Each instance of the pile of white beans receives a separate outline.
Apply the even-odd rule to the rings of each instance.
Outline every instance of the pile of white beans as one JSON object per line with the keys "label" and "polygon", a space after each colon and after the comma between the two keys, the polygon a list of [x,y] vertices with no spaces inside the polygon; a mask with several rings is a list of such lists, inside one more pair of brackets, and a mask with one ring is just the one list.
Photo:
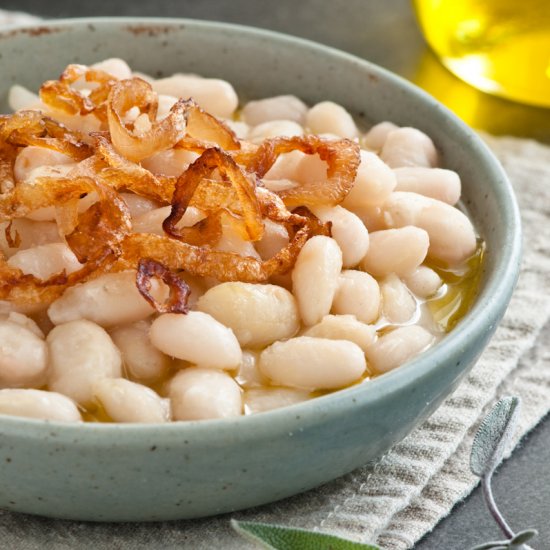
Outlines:
{"label": "pile of white beans", "polygon": [[[357,141],[361,147],[361,162],[352,191],[340,205],[313,208],[314,214],[324,222],[332,221],[332,237],[314,236],[302,248],[292,272],[264,284],[219,281],[182,274],[192,289],[189,314],[157,314],[136,288],[134,271],[109,273],[71,288],[49,306],[23,308],[3,302],[0,313],[0,413],[68,422],[87,420],[152,423],[233,417],[298,403],[323,393],[354,385],[399,366],[435,343],[445,333],[430,313],[429,302],[444,295],[448,285],[428,263],[462,271],[479,245],[470,219],[455,206],[461,195],[461,182],[458,173],[438,167],[438,153],[431,139],[419,130],[382,122],[363,133],[343,107],[327,100],[310,107],[292,95],[247,102],[240,111],[234,88],[228,82],[186,74],[155,80],[141,74],[159,95],[159,118],[164,117],[178,97],[192,97],[206,110],[223,120],[243,139],[258,143],[267,137],[318,134],[330,139],[342,137]],[[44,208],[12,223],[22,242],[13,249],[2,236],[0,246],[10,265],[44,279],[63,270],[73,272],[81,266],[57,230],[53,208]],[[264,178],[264,187],[276,191],[326,177],[326,164],[317,157],[295,152],[282,155]],[[15,164],[16,181],[28,181],[43,175],[68,175],[77,163],[61,153],[35,146],[21,149]],[[284,227],[266,219],[264,237],[257,243],[245,241],[228,225],[216,248],[267,260],[288,243],[289,235]],[[121,193],[130,208],[134,231],[163,234],[162,223],[171,209],[130,193]],[[198,156],[185,150],[168,150],[144,160],[141,164],[155,174],[178,175]],[[91,115],[70,117],[50,110],[48,114],[73,129],[89,132],[100,129],[98,120]],[[12,109],[45,109],[36,95],[16,85],[10,95]],[[123,60],[111,59],[95,65],[121,79],[135,75]],[[190,226],[205,215],[190,207],[180,224]],[[157,281],[152,291],[161,299],[168,289]],[[82,198],[82,209],[94,199]],[[126,118],[138,117],[129,110]],[[0,228],[3,237],[7,221]]]}

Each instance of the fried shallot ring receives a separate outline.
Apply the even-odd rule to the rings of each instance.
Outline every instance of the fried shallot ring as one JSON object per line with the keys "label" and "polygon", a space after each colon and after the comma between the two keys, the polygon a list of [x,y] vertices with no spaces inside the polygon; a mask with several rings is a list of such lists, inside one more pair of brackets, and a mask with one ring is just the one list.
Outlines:
{"label": "fried shallot ring", "polygon": [[341,202],[353,187],[360,161],[360,149],[358,144],[347,139],[330,140],[313,135],[285,137],[264,140],[256,151],[245,155],[240,160],[237,155],[237,162],[244,161],[247,170],[256,174],[258,178],[263,178],[280,155],[297,150],[309,155],[318,154],[321,159],[327,163],[327,181],[313,181],[278,193],[287,206],[291,208],[302,205],[306,206],[335,205]]}
{"label": "fried shallot ring", "polygon": [[[149,83],[137,77],[125,80],[118,81],[110,90],[107,102],[107,112],[109,129],[112,143],[116,151],[129,160],[137,162],[158,152],[171,148],[185,136],[186,122],[185,112],[187,108],[185,100],[178,100],[172,107],[169,114],[163,119],[159,121],[155,120],[158,107],[158,99],[156,94]],[[130,108],[137,107],[141,112],[147,115],[150,123],[150,129],[145,132],[137,132],[129,125],[124,122],[123,117]]]}
{"label": "fried shallot ring", "polygon": [[14,165],[18,151],[16,147],[7,143],[0,141],[0,194],[12,191],[15,186]]}
{"label": "fried shallot ring", "polygon": [[[176,274],[159,262],[148,258],[143,258],[138,261],[136,280],[136,285],[140,293],[151,305],[158,313],[179,313],[186,314],[189,310],[187,303],[191,290],[188,284]],[[150,293],[151,287],[151,278],[158,277],[168,286],[170,291],[168,299],[162,304],[157,301]]]}
{"label": "fried shallot ring", "polygon": [[170,215],[163,221],[163,228],[165,232],[174,238],[185,241],[185,229],[191,230],[186,233],[192,232],[193,228],[177,229],[176,225],[184,215],[198,186],[210,177],[215,170],[219,171],[221,177],[231,185],[240,203],[240,214],[243,218],[248,240],[255,241],[261,239],[263,232],[263,225],[260,209],[256,198],[255,187],[255,182],[250,179],[228,154],[218,148],[209,148],[191,164],[188,168],[177,180],[172,199],[172,207]]}

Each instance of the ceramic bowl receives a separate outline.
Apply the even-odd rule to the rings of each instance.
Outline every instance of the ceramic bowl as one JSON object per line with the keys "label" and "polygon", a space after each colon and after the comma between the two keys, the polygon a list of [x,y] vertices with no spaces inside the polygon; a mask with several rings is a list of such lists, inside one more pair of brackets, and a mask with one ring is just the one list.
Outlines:
{"label": "ceramic bowl", "polygon": [[326,98],[341,103],[366,124],[383,120],[419,128],[434,138],[444,165],[461,173],[464,202],[487,246],[481,290],[473,308],[441,343],[411,362],[368,383],[284,409],[236,419],[155,425],[71,425],[9,417],[0,418],[0,507],[44,516],[102,521],[153,520],[200,517],[271,502],[311,488],[344,474],[380,455],[431,414],[467,373],[492,335],[507,306],[518,274],[520,255],[520,221],[513,192],[501,167],[478,137],[438,102],[402,79],[363,60],[317,44],[274,33],[230,25],[187,20],[113,18],[49,22],[38,28],[0,32],[0,96],[3,112],[8,112],[5,100],[9,86],[15,82],[36,90],[41,82],[58,74],[69,62],[91,63],[114,55],[126,59],[134,69],[158,76],[184,71],[223,78],[234,84],[241,98],[258,98],[285,93],[295,94],[311,104]]}

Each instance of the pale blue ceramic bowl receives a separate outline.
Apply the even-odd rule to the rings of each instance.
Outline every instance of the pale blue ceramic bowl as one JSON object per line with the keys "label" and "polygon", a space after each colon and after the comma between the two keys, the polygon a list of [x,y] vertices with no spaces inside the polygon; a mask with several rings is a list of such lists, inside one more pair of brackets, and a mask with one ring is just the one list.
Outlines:
{"label": "pale blue ceramic bowl", "polygon": [[392,74],[361,59],[311,42],[264,31],[229,25],[186,20],[108,19],[49,22],[41,28],[0,32],[0,100],[6,113],[5,97],[10,84],[19,83],[34,89],[72,62],[89,63],[112,56],[124,57],[134,68],[157,76],[182,71],[223,78],[234,84],[243,98],[256,98],[292,92],[310,103],[326,99],[337,101],[368,121],[390,120],[419,128],[431,135],[440,150],[444,165],[461,173],[465,203],[488,247],[478,302],[447,338],[416,360],[369,383],[285,409],[232,420],[175,423],[168,425],[67,425],[7,417],[0,419],[0,506],[12,510],[55,517],[97,521],[152,520],[198,517],[267,503],[306,490],[341,475],[380,455],[424,420],[459,383],[484,348],[504,313],[518,275],[520,259],[520,220],[513,191],[501,167],[479,138],[450,112],[422,91]]}

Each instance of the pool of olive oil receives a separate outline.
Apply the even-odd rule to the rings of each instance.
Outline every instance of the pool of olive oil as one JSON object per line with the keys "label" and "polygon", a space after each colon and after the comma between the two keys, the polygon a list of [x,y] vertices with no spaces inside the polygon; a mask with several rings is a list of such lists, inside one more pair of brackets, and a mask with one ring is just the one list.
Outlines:
{"label": "pool of olive oil", "polygon": [[483,91],[533,105],[550,106],[550,0],[414,0],[418,19],[427,42],[447,68],[466,82]]}

